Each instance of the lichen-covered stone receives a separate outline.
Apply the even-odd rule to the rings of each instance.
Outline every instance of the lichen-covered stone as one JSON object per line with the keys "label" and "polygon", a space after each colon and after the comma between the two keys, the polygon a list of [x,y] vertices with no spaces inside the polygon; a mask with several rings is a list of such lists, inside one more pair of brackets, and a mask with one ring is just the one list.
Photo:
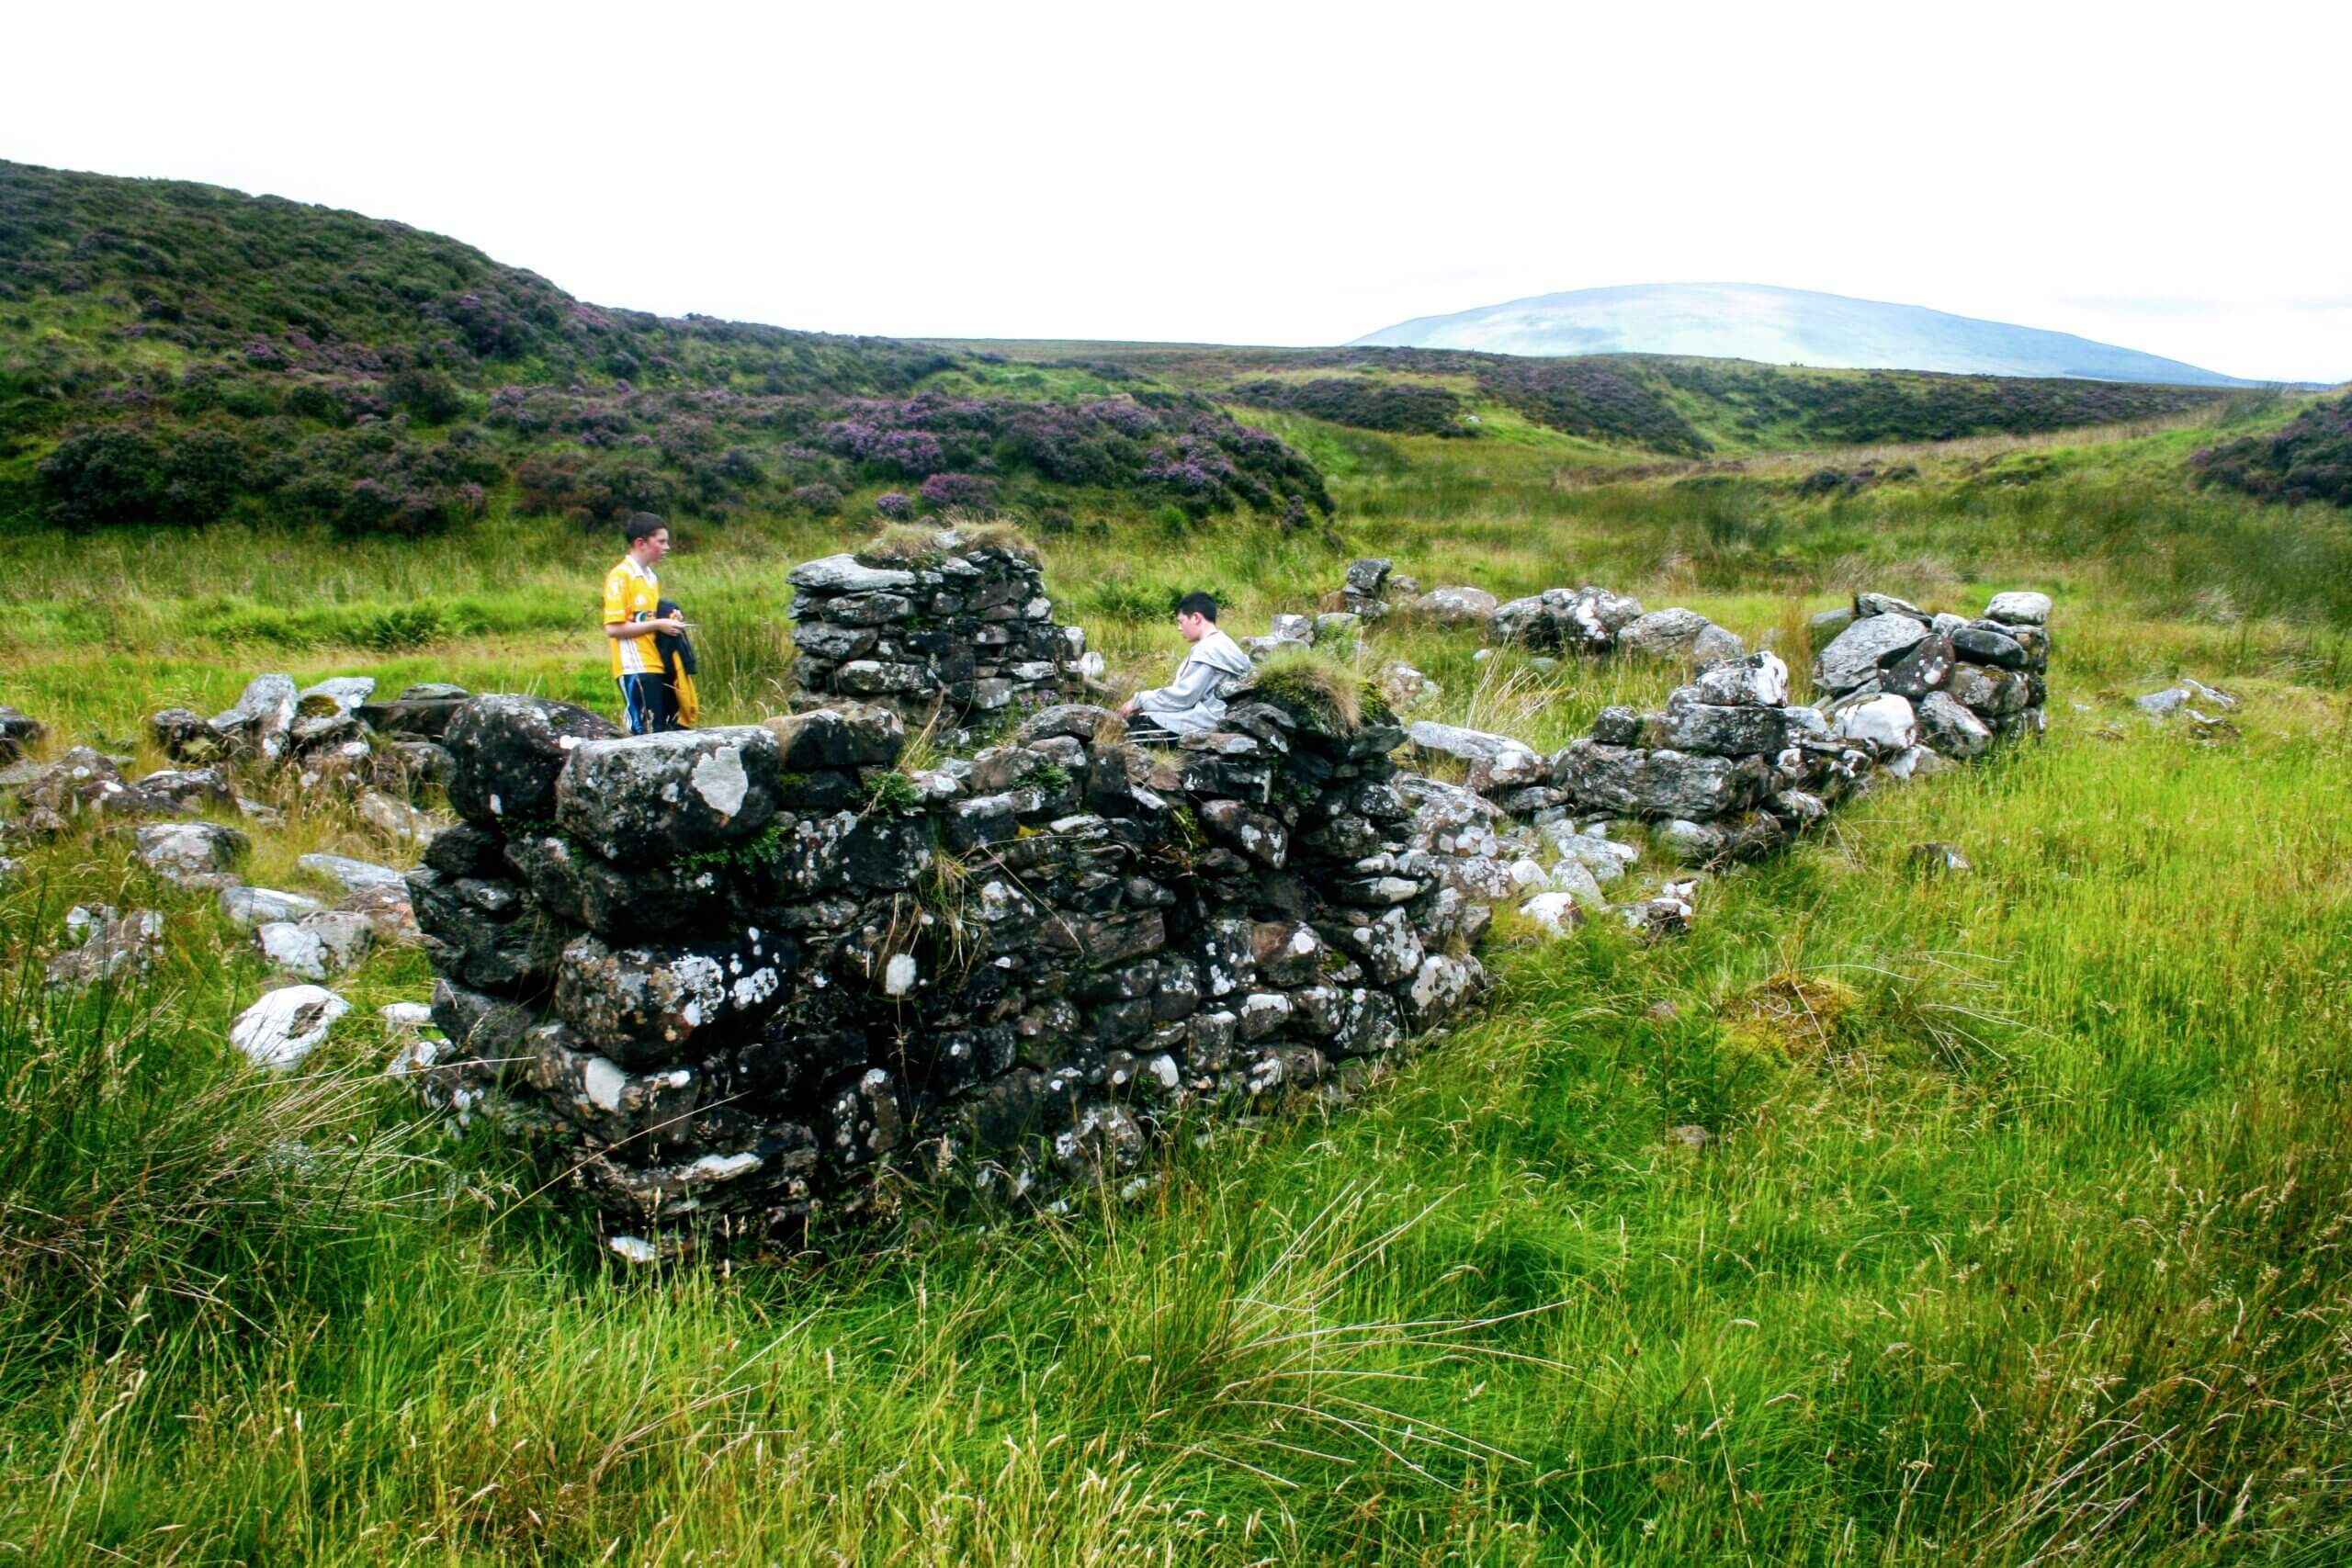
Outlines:
{"label": "lichen-covered stone", "polygon": [[1584,809],[1649,818],[1706,818],[1733,814],[1752,805],[1765,791],[1770,773],[1760,759],[1691,754],[1667,750],[1604,746],[1587,739],[1573,742],[1552,760],[1555,776]]}
{"label": "lichen-covered stone", "polygon": [[560,827],[602,858],[624,866],[645,865],[721,848],[757,832],[776,811],[780,750],[775,735],[760,726],[741,726],[633,736],[585,742],[574,748],[557,781],[555,817]]}
{"label": "lichen-covered stone", "polygon": [[1895,661],[1931,634],[1926,621],[1901,615],[1874,615],[1856,620],[1815,655],[1812,677],[1816,688],[1841,695],[1879,676],[1882,668]]}
{"label": "lichen-covered stone", "polygon": [[633,1069],[678,1057],[748,1030],[786,1003],[798,976],[798,947],[791,937],[752,927],[732,940],[676,945],[616,947],[591,934],[575,938],[563,948],[556,970],[553,1010],[590,1047]]}

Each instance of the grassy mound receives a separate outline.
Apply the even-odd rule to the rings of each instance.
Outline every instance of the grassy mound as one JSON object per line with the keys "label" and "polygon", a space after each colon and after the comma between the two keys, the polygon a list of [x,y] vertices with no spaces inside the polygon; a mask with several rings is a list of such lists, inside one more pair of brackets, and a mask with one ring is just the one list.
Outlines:
{"label": "grassy mound", "polygon": [[1335,738],[1352,737],[1367,721],[1379,722],[1390,716],[1377,694],[1368,692],[1363,675],[1350,665],[1310,649],[1284,649],[1266,658],[1245,690],[1251,695],[1288,710],[1313,732]]}

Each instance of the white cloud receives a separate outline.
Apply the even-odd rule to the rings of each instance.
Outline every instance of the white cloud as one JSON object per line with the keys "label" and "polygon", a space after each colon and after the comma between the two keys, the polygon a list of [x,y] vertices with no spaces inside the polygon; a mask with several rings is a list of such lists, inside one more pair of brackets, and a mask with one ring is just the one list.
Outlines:
{"label": "white cloud", "polygon": [[452,234],[599,302],[876,333],[1338,342],[1403,318],[1565,288],[1720,278],[1816,288],[2078,333],[2239,375],[2322,379],[2352,376],[2352,323],[2343,304],[2352,220],[2331,168],[2350,20],[2339,7],[2244,6],[2192,32],[2145,8],[1949,7],[1462,7],[1440,12],[1213,3],[1186,6],[497,7],[492,6],[54,7],[12,19],[12,89],[0,106],[0,153],[40,164],[199,179],[353,209]]}

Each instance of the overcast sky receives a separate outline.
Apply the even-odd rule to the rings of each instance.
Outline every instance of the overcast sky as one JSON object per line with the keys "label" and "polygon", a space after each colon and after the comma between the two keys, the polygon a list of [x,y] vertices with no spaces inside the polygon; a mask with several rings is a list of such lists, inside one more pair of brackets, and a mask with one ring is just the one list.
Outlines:
{"label": "overcast sky", "polygon": [[2075,333],[2238,376],[2332,381],[2352,377],[2352,203],[2345,197],[2343,106],[2352,6],[1442,6],[1392,14],[1367,4],[655,6],[19,6],[6,27],[15,67],[0,104],[0,156],[51,166],[202,180],[384,216],[455,236],[599,303],[878,334],[1335,344],[1401,320],[1556,290],[1639,282],[1748,281],[1824,290]]}

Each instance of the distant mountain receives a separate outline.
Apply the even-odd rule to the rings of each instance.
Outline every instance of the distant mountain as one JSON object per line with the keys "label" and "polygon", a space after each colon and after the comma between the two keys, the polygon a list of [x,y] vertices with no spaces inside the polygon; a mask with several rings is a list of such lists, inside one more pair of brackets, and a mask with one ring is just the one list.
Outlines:
{"label": "distant mountain", "polygon": [[1953,373],[2205,386],[2256,385],[2191,365],[2069,334],[1807,290],[1737,283],[1630,285],[1548,294],[1450,314],[1416,318],[1358,338],[1351,344],[1464,349],[1537,356],[1634,353],[1722,357],[1824,367],[1895,368]]}

